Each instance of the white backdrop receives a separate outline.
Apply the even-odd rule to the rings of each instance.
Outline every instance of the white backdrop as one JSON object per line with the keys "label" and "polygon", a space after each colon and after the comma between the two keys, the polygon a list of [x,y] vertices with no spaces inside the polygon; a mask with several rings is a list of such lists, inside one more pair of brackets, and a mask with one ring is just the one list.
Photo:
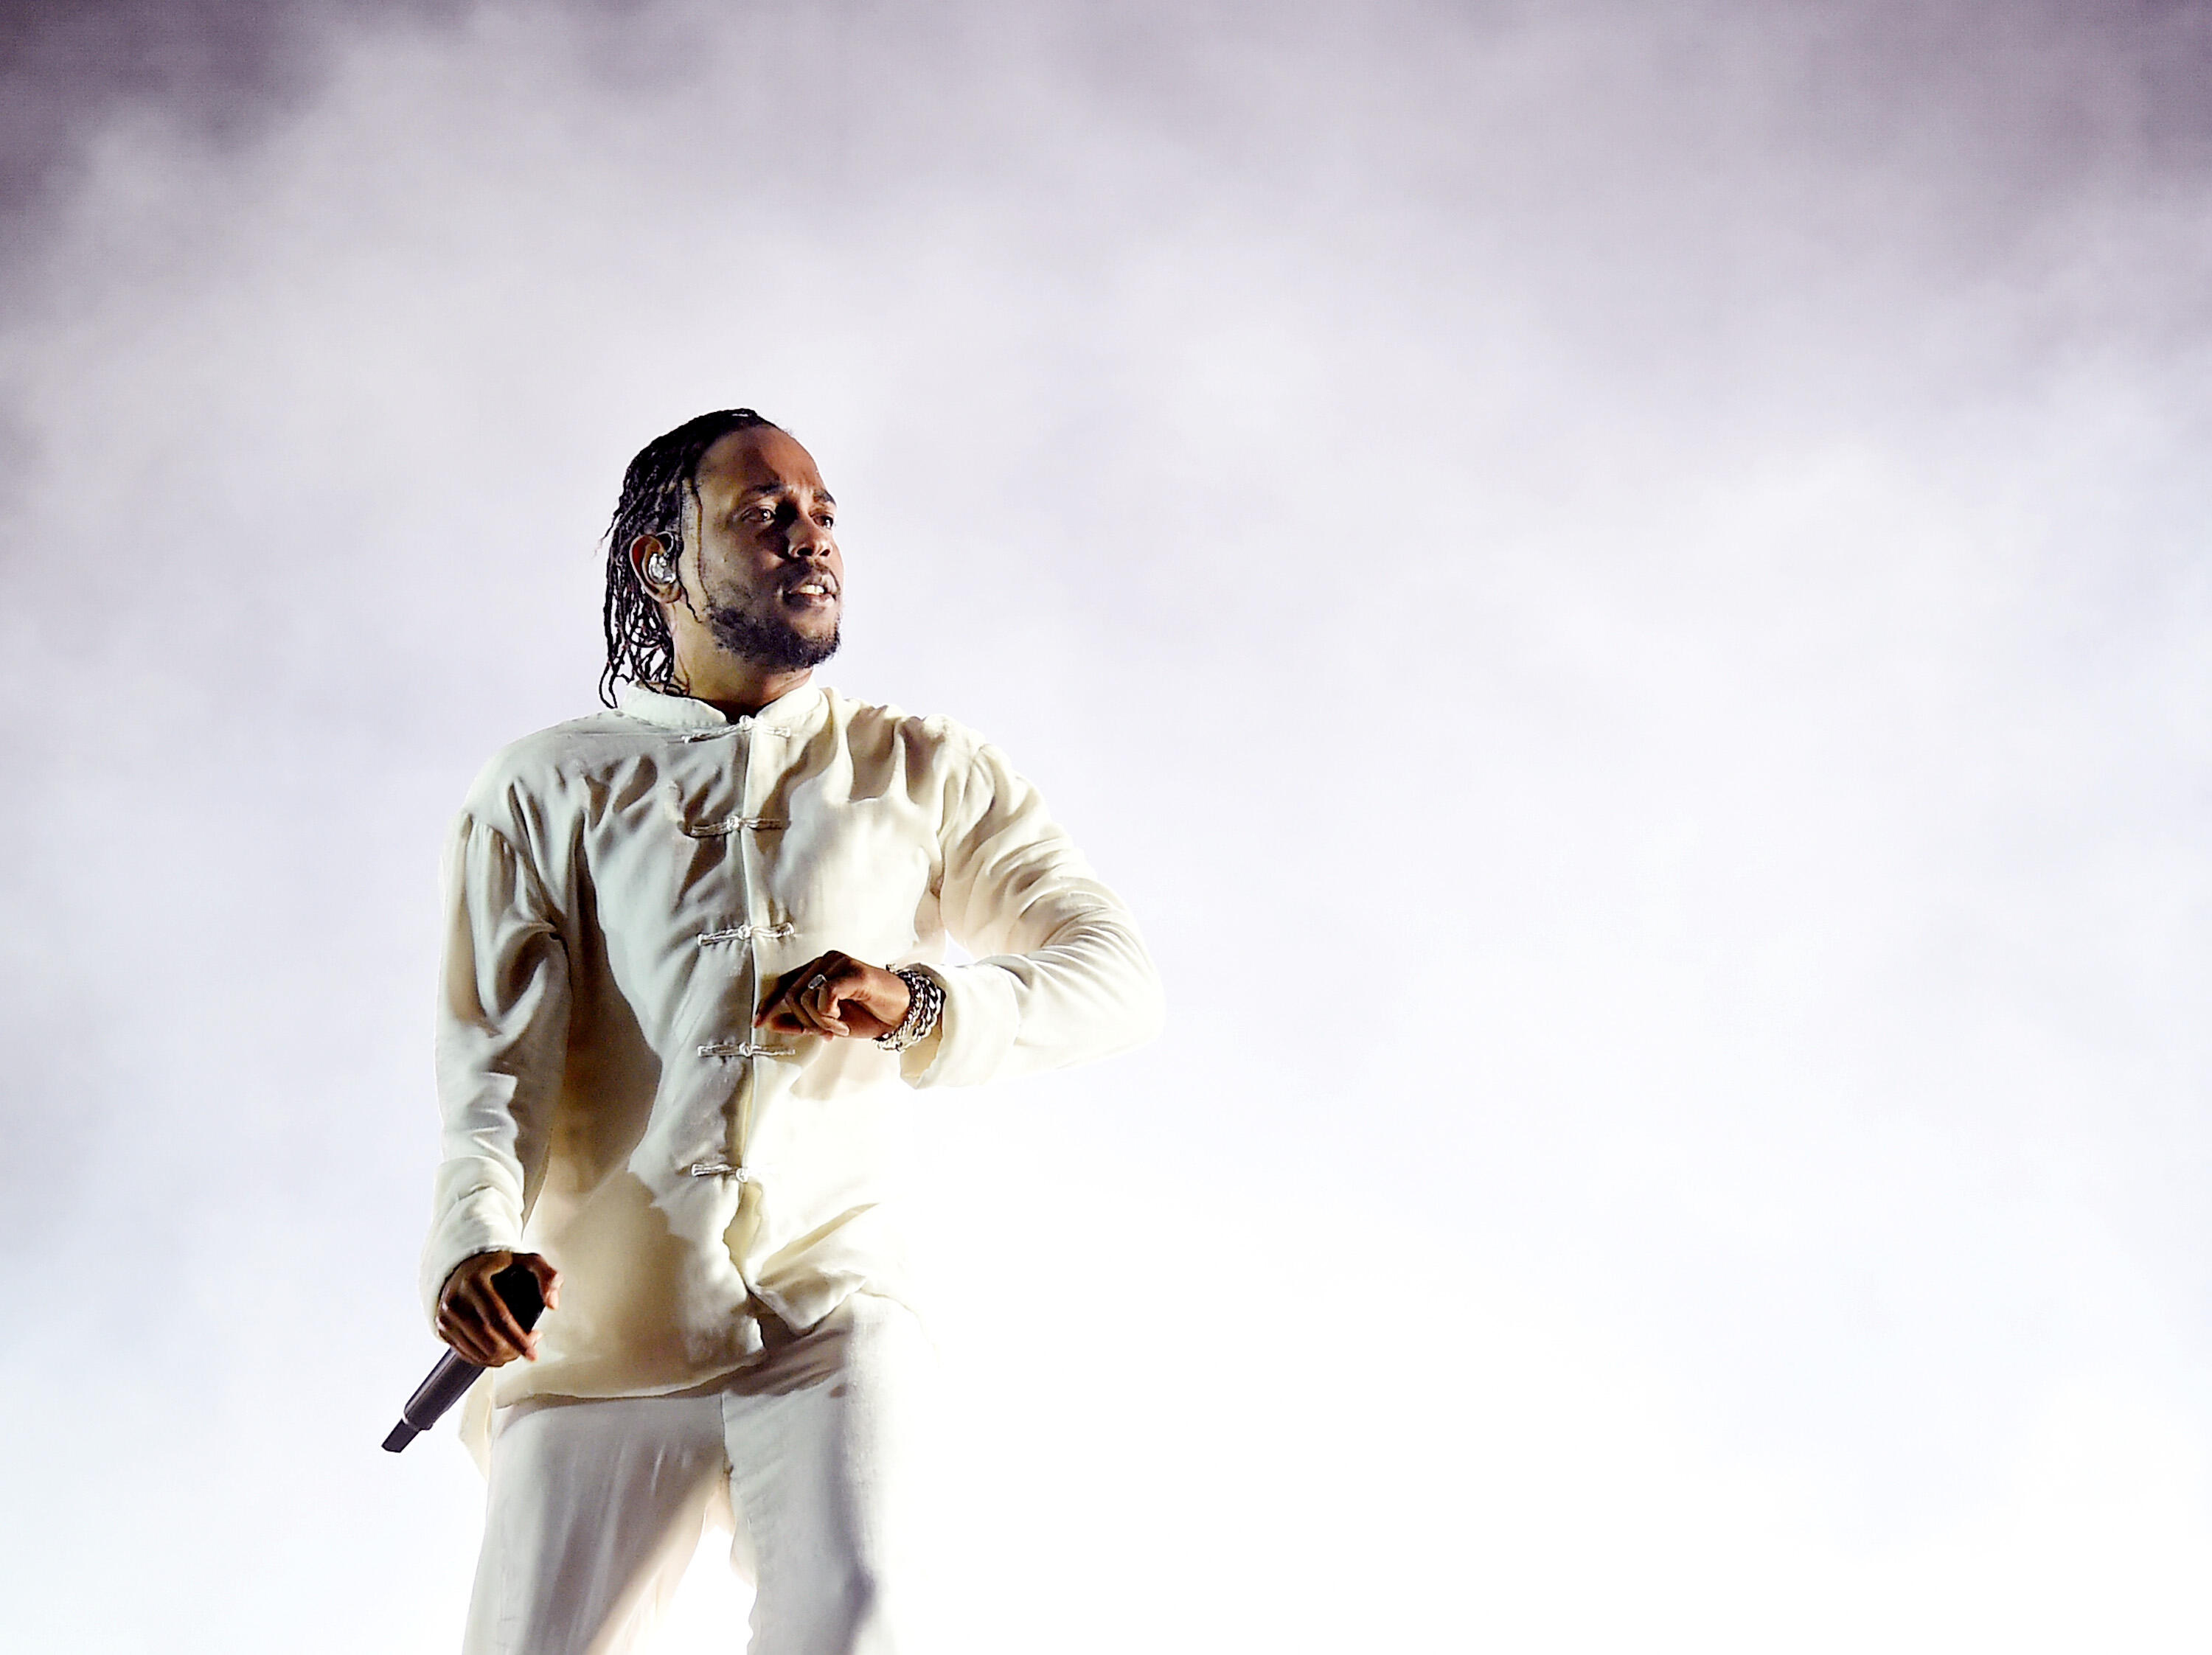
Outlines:
{"label": "white backdrop", "polygon": [[[433,1351],[411,1288],[434,1145],[427,1046],[441,838],[471,774],[503,740],[589,708],[599,658],[597,534],[631,452],[695,411],[749,403],[799,433],[844,504],[849,640],[828,681],[980,727],[1024,766],[1143,919],[1170,989],[1167,1038],[1110,1065],[981,1095],[933,1097],[924,1228],[946,1373],[942,1590],[964,1650],[2197,1651],[2212,1634],[2207,1218],[2212,663],[2212,137],[2203,7],[1919,4],[705,5],[138,8],[74,26],[26,15],[19,107],[68,112],[20,144],[0,330],[7,1155],[0,1160],[0,1643],[25,1651],[416,1651],[453,1646],[474,1555],[477,1473],[443,1434],[394,1460],[375,1445]],[[702,1567],[665,1646],[736,1649],[742,1592]]]}

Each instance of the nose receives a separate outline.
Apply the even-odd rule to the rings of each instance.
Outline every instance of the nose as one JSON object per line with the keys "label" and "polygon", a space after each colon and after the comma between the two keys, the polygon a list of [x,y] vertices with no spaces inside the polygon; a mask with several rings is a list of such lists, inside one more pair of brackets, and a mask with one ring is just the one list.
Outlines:
{"label": "nose", "polygon": [[791,525],[785,537],[784,555],[793,560],[813,558],[826,555],[832,543],[827,532],[810,518],[801,517]]}

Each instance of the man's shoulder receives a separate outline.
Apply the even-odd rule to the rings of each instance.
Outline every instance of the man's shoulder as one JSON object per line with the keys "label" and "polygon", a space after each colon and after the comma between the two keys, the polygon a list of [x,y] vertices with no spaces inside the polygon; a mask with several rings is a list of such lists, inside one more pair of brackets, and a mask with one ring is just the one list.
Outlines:
{"label": "man's shoulder", "polygon": [[609,709],[559,723],[512,741],[495,751],[478,772],[468,792],[466,808],[477,812],[495,805],[510,807],[523,798],[542,801],[581,776],[632,755],[647,733],[637,721]]}
{"label": "man's shoulder", "polygon": [[945,766],[964,767],[988,745],[982,735],[948,714],[912,714],[895,704],[871,702],[831,689],[825,692],[830,720],[840,727],[848,746],[856,750],[903,749],[909,754]]}

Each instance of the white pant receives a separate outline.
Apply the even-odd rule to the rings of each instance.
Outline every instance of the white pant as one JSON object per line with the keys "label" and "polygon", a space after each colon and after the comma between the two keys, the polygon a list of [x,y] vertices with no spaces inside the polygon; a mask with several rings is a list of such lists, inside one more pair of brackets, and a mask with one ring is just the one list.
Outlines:
{"label": "white pant", "polygon": [[466,1655],[611,1655],[635,1648],[672,1592],[698,1544],[705,1519],[726,1500],[734,1534],[732,1564],[756,1585],[750,1655],[890,1655],[896,1614],[906,1420],[931,1355],[915,1318],[895,1301],[859,1294],[806,1334],[772,1338],[759,1361],[711,1385],[674,1396],[598,1399],[538,1398],[500,1410],[495,1419],[486,1525],[465,1641]]}

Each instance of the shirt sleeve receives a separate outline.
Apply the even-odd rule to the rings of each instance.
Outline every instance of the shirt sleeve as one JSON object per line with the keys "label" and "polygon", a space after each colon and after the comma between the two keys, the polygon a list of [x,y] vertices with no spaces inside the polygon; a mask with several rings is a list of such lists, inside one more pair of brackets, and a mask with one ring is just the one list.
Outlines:
{"label": "shirt sleeve", "polygon": [[1142,1043],[1157,1034],[1163,1019],[1163,995],[1157,973],[1128,910],[1095,874],[1066,832],[1051,818],[1036,791],[989,744],[981,744],[949,797],[943,835],[939,908],[949,933],[978,959],[970,966],[927,966],[946,989],[939,1034],[908,1050],[902,1072],[916,1087],[976,1084],[1103,1057]]}
{"label": "shirt sleeve", "polygon": [[544,1171],[550,1127],[562,1079],[570,1000],[568,954],[542,883],[507,838],[494,828],[465,814],[448,847],[446,876],[447,918],[436,1028],[436,1079],[442,1120],[441,1161],[434,1183],[432,1228],[422,1255],[421,1283],[426,1307],[432,1315],[445,1280],[458,1264],[481,1252],[521,1247],[525,1217]]}

